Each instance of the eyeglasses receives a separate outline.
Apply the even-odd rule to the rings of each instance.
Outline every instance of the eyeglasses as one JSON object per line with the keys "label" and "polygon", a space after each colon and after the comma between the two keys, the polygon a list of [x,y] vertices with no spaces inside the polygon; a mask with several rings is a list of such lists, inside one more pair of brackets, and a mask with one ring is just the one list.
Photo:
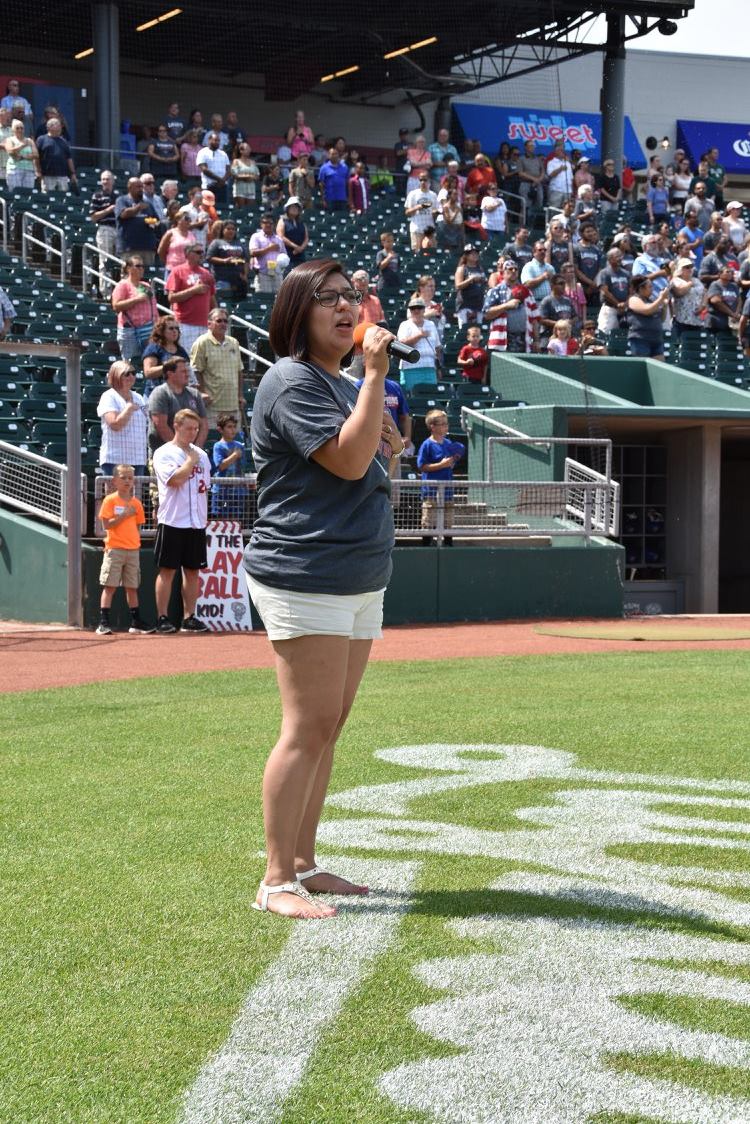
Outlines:
{"label": "eyeglasses", "polygon": [[144,263],[140,262],[131,262],[131,268],[140,269],[144,269],[145,267]]}
{"label": "eyeglasses", "polygon": [[178,324],[170,324],[166,325],[166,330],[178,331],[178,333],[180,329]]}
{"label": "eyeglasses", "polygon": [[135,370],[132,369],[127,371],[123,372],[123,377],[133,377],[135,378],[137,374]]}
{"label": "eyeglasses", "polygon": [[219,324],[227,324],[228,322],[228,318],[215,318],[214,317],[213,322]]}
{"label": "eyeglasses", "polygon": [[341,298],[349,304],[361,304],[363,297],[362,293],[352,289],[337,290],[335,289],[324,289],[318,291],[313,294],[315,300],[323,307],[335,307]]}

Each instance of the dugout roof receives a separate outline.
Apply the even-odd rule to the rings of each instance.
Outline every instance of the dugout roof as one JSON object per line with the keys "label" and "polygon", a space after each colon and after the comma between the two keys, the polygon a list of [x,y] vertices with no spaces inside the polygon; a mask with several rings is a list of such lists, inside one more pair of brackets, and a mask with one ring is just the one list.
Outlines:
{"label": "dugout roof", "polygon": [[[407,88],[421,101],[460,93],[602,47],[601,42],[587,42],[585,33],[595,15],[610,12],[628,16],[627,38],[635,38],[653,29],[659,19],[684,17],[694,7],[694,0],[516,0],[430,0],[414,9],[395,0],[370,0],[360,6],[348,0],[327,0],[323,3],[282,3],[266,0],[120,0],[118,7],[122,66],[147,65],[163,80],[179,72],[180,61],[222,81],[238,79],[250,72],[263,74],[267,100],[291,100],[306,92],[365,102]],[[32,53],[35,49],[53,53],[70,64],[76,54],[92,45],[92,0],[69,0],[65,3],[44,0],[6,11],[3,22],[5,41]],[[483,61],[501,55],[507,63],[488,65]],[[90,56],[79,63],[84,74],[91,66]],[[156,20],[179,5],[179,15]],[[350,71],[321,84],[321,78],[343,71]],[[158,21],[142,32],[135,29],[149,21]],[[465,71],[456,79],[456,65]]]}

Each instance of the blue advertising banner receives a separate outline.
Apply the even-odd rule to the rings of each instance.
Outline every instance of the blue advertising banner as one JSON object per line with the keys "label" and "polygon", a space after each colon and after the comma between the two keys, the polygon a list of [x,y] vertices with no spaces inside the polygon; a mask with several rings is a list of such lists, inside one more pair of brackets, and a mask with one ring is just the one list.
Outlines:
{"label": "blue advertising banner", "polygon": [[738,124],[685,120],[677,120],[677,146],[684,148],[693,165],[697,166],[700,156],[710,148],[715,147],[719,149],[719,160],[729,174],[750,174],[750,124]]}
{"label": "blue advertising banner", "polygon": [[[539,109],[512,107],[498,107],[468,103],[454,102],[452,106],[456,121],[464,136],[480,140],[483,150],[492,157],[496,154],[501,143],[505,140],[522,150],[525,140],[535,140],[537,152],[541,154],[551,151],[556,141],[562,137],[568,150],[577,149],[595,164],[601,163],[601,115],[593,113],[561,113]],[[630,120],[626,116],[624,132],[624,154],[632,168],[644,168],[647,162]]]}

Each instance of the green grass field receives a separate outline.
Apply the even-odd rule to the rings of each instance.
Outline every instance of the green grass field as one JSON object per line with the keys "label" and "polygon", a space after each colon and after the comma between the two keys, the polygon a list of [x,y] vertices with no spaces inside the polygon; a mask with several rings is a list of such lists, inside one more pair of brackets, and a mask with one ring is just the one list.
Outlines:
{"label": "green grass field", "polygon": [[[403,813],[344,800],[326,810],[326,850],[385,872],[396,866],[413,874],[388,931],[389,903],[372,913],[386,934],[305,1046],[304,1064],[283,1098],[266,1109],[189,1109],[183,1101],[202,1068],[224,1044],[246,998],[286,954],[325,964],[324,927],[346,924],[346,910],[335,921],[300,927],[249,910],[263,866],[259,779],[279,718],[272,672],[191,674],[1,697],[3,825],[0,1022],[0,1122],[231,1123],[275,1118],[284,1124],[445,1121],[750,1121],[750,780],[747,653],[688,651],[371,665],[340,747],[331,791],[435,780],[435,791],[415,791]],[[441,787],[451,770],[377,758],[383,748],[434,744],[488,746],[464,757],[475,771],[471,782]],[[317,1014],[304,986],[291,997],[268,987],[254,1028],[256,1048],[270,1052],[279,1008],[291,1011],[294,1032]],[[493,774],[505,744],[566,750],[573,765],[499,781]],[[266,1094],[250,1068],[224,1080]],[[635,804],[617,804],[622,787],[636,791]],[[592,989],[577,1021],[574,998]],[[622,814],[622,835],[607,835]]]}

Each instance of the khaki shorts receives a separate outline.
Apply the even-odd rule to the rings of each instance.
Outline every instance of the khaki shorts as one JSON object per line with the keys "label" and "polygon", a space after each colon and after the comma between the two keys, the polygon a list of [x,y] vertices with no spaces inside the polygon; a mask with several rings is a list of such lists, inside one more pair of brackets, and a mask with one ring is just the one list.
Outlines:
{"label": "khaki shorts", "polygon": [[382,638],[383,600],[385,590],[353,595],[339,595],[297,592],[268,587],[246,574],[249,592],[270,640],[285,640],[307,635],[340,636],[355,640],[366,640]]}
{"label": "khaki shorts", "polygon": [[100,574],[100,584],[104,586],[117,587],[121,585],[127,588],[137,589],[140,583],[140,562],[138,550],[117,548],[113,548],[105,552]]}

